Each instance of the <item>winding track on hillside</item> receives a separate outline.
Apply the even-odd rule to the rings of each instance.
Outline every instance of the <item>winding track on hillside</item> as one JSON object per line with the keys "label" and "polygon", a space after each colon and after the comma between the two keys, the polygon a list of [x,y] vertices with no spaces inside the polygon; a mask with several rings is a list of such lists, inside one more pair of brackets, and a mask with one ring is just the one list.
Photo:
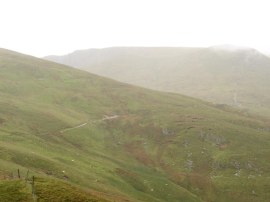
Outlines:
{"label": "winding track on hillside", "polygon": [[90,123],[94,123],[98,121],[104,121],[114,119],[119,118],[119,115],[115,115],[111,116],[104,115],[104,118],[97,120],[95,120],[90,122],[86,122],[82,124],[80,124],[76,126],[70,128],[66,128],[60,131],[60,133],[64,133],[64,132],[76,129],[83,127],[88,124]]}
{"label": "winding track on hillside", "polygon": [[82,124],[81,124],[71,128],[67,128],[63,130],[60,131],[60,133],[63,133],[67,131],[79,128],[84,126],[88,124],[87,122]]}

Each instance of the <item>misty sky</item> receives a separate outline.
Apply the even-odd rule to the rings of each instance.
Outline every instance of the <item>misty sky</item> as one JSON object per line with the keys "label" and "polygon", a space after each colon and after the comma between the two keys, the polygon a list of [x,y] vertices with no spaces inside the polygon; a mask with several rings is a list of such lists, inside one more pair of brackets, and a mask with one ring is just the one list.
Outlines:
{"label": "misty sky", "polygon": [[264,52],[270,53],[270,30],[269,26],[270,14],[269,10],[270,6],[270,2],[266,0],[182,0],[62,0],[0,0],[0,47],[10,49],[40,57],[51,54],[65,54],[77,49],[110,47],[113,46],[191,46],[204,47],[221,44],[231,44],[252,47]]}

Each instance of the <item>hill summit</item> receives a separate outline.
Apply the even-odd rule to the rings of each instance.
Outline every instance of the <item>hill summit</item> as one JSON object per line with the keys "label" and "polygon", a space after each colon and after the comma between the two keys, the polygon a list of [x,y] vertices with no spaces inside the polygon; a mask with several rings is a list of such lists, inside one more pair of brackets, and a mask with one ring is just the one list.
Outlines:
{"label": "hill summit", "polygon": [[270,82],[269,78],[270,72],[270,59],[254,49],[227,45],[223,45],[206,48],[168,48],[120,47],[101,49],[93,49],[76,51],[70,54],[62,56],[52,56],[46,57],[46,59],[78,68],[100,75],[115,79],[119,81],[157,90],[178,93],[202,99],[213,103],[226,104],[244,110],[270,117]]}

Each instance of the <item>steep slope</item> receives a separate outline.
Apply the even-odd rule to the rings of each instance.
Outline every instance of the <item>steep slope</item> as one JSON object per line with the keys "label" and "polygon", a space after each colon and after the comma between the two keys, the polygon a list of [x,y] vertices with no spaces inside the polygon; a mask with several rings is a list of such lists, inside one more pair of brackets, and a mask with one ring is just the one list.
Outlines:
{"label": "steep slope", "polygon": [[270,116],[270,59],[253,49],[241,48],[230,46],[217,46],[209,48],[119,48],[93,49],[77,51],[68,55],[62,56],[52,56],[46,57],[46,59],[83,69],[94,73],[124,82],[158,90],[180,93],[215,103],[226,104],[236,107],[265,115]]}
{"label": "steep slope", "polygon": [[[36,198],[41,198],[48,193],[61,193],[63,197],[68,197],[67,185],[63,185],[63,180],[71,186],[77,185],[88,190],[93,195],[112,201],[149,201],[153,202],[168,201],[172,202],[189,201],[267,201],[270,196],[270,164],[268,160],[270,152],[269,120],[246,115],[222,105],[214,105],[187,97],[175,94],[158,92],[128,85],[93,75],[89,73],[13,52],[1,49],[0,56],[0,177],[7,180],[2,182],[4,188],[17,174],[17,169],[20,169],[21,177],[25,176],[29,169],[30,174],[49,182],[41,185]],[[24,188],[18,185],[17,192],[21,193]],[[81,191],[72,196],[71,202],[77,194],[82,195]],[[50,179],[57,181],[50,184]],[[56,194],[55,201],[59,201]],[[1,197],[6,193],[0,193]],[[22,197],[28,197],[25,193]]]}

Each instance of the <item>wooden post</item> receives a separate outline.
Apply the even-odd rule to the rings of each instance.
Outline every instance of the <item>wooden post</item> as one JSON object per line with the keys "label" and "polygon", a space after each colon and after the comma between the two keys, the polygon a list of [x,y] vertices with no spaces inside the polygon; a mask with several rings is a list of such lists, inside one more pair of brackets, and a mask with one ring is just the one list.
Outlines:
{"label": "wooden post", "polygon": [[34,185],[35,177],[33,175],[32,180],[32,192],[33,198],[35,194]]}
{"label": "wooden post", "polygon": [[20,180],[20,170],[18,168],[18,177]]}

